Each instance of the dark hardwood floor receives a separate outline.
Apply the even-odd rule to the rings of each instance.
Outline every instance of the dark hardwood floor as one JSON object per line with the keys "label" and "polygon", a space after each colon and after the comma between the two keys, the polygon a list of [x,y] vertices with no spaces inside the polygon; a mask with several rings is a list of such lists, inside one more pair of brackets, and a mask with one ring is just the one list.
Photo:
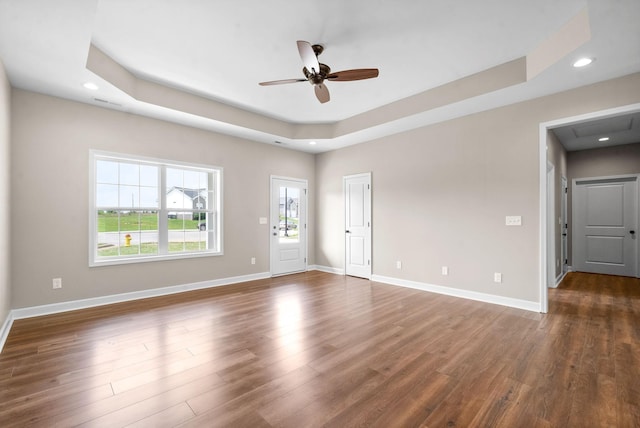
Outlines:
{"label": "dark hardwood floor", "polygon": [[558,289],[550,290],[550,312],[545,315],[319,272],[308,273],[16,321],[0,357],[0,427],[26,426],[151,427],[313,427],[317,426],[444,427],[639,427],[640,417],[640,279],[570,273]]}

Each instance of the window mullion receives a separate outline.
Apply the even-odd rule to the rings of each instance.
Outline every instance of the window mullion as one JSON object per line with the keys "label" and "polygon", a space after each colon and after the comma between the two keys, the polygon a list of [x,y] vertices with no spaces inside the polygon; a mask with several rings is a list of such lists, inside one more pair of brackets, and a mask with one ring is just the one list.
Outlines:
{"label": "window mullion", "polygon": [[159,178],[158,199],[160,208],[159,212],[158,229],[158,238],[159,254],[168,254],[168,212],[166,200],[166,165],[162,165],[158,168]]}

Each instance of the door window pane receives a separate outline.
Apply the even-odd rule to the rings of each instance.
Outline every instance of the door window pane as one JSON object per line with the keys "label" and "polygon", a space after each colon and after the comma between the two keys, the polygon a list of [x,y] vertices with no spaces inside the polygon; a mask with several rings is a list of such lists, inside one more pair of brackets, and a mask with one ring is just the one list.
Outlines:
{"label": "door window pane", "polygon": [[286,242],[297,243],[299,240],[299,215],[300,189],[283,186],[281,186],[280,189],[279,205],[280,203],[279,214],[279,238],[281,243],[288,243]]}

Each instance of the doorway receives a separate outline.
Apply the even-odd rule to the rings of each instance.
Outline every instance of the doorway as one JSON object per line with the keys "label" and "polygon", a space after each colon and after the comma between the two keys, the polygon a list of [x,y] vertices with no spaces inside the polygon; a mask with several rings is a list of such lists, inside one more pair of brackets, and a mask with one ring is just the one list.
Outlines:
{"label": "doorway", "polygon": [[[548,311],[548,289],[547,285],[548,277],[548,242],[549,238],[547,228],[548,222],[547,167],[547,153],[548,135],[551,130],[561,127],[569,125],[589,122],[604,118],[609,118],[636,112],[640,112],[640,103],[614,108],[551,121],[539,123],[539,145],[538,149],[539,185],[539,237],[540,241],[539,272],[538,282],[539,286],[540,312],[545,313]],[[574,264],[572,256],[572,265]]]}
{"label": "doorway", "polygon": [[371,173],[353,175],[343,177],[345,216],[345,274],[348,275],[370,279],[371,273]]}
{"label": "doorway", "polygon": [[270,261],[271,275],[275,276],[305,271],[307,267],[307,181],[303,180],[272,176],[271,180],[270,225]]}

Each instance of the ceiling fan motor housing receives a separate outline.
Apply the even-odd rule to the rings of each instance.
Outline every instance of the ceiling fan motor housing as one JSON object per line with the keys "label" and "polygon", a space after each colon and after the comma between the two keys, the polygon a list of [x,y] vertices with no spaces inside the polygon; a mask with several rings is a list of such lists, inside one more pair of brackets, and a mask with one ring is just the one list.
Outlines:
{"label": "ceiling fan motor housing", "polygon": [[319,72],[315,73],[315,74],[310,71],[305,67],[303,68],[303,72],[306,78],[313,84],[321,84],[326,78],[330,73],[331,70],[330,67],[323,63],[319,63],[320,68]]}

